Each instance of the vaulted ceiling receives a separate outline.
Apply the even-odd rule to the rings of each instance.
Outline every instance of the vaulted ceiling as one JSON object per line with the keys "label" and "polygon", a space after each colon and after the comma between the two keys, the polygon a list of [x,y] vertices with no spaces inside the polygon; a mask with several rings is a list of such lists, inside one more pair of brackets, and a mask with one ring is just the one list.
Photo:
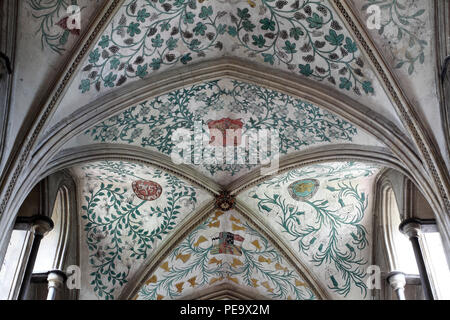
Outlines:
{"label": "vaulted ceiling", "polygon": [[[242,288],[265,299],[298,300],[313,300],[317,299],[316,295],[299,271],[288,262],[274,245],[243,217],[235,211],[222,212],[216,211],[203,223],[188,235],[147,278],[145,283],[139,290],[134,299],[147,300],[182,298],[187,298],[195,294],[201,296],[199,292],[229,283],[238,293]],[[232,243],[225,244],[227,240]]]}
{"label": "vaulted ceiling", "polygon": [[203,61],[212,61],[221,57],[238,57],[249,62],[303,76],[373,105],[384,115],[397,119],[381,86],[360,52],[356,43],[331,5],[323,1],[209,1],[201,2],[191,0],[187,1],[125,1],[90,52],[89,57],[75,77],[66,97],[54,118],[55,123],[74,111],[74,105],[86,104],[125,84],[133,83],[154,74],[160,74],[170,69]]}
{"label": "vaulted ceiling", "polygon": [[[65,145],[68,149],[100,143],[131,145],[162,153],[170,157],[177,142],[172,139],[177,129],[183,128],[192,131],[192,142],[194,138],[194,128],[198,122],[202,133],[208,133],[208,127],[212,122],[227,119],[241,122],[243,136],[252,130],[275,130],[279,135],[279,156],[286,156],[315,147],[336,144],[349,144],[379,147],[385,146],[363,130],[339,117],[314,105],[279,92],[247,83],[226,78],[219,79],[183,88],[131,107],[123,112],[93,126]],[[223,164],[192,163],[198,171],[222,185],[227,185],[245,174],[258,167],[258,163],[251,164],[246,153],[246,159],[242,163],[235,159],[233,163],[227,162]],[[202,147],[203,151],[211,144],[209,134]]]}
{"label": "vaulted ceiling", "polygon": [[207,191],[169,173],[148,165],[119,161],[100,161],[72,168],[80,189],[80,212],[83,231],[81,241],[81,265],[86,275],[83,279],[82,298],[94,298],[179,299],[226,284],[253,296],[268,299],[297,299],[301,300],[335,298],[363,299],[369,297],[366,282],[366,268],[370,265],[374,179],[381,168],[375,165],[355,162],[331,162],[301,167],[267,180],[238,194],[234,209],[225,212],[214,207],[214,197]]}
{"label": "vaulted ceiling", "polygon": [[[421,124],[443,151],[447,140],[441,126],[435,69],[432,1],[400,0],[329,1],[319,0],[112,0],[76,0],[69,3],[81,6],[82,30],[68,29],[67,0],[20,1],[17,52],[15,111],[10,117],[9,135],[18,135],[25,114],[34,106],[42,107],[42,115],[31,139],[29,170],[36,170],[21,180],[39,177],[68,167],[77,181],[81,227],[80,258],[85,272],[81,297],[104,299],[159,299],[202,298],[215,290],[236,291],[245,297],[275,299],[367,299],[366,268],[371,263],[373,202],[375,178],[386,167],[394,167],[425,183],[422,190],[439,206],[446,191],[432,166],[439,162],[420,160],[428,151],[413,115],[420,115]],[[201,133],[230,122],[242,129],[243,135],[254,130],[273,130],[279,134],[280,169],[271,175],[261,174],[261,163],[204,164],[195,162],[176,165],[170,159],[176,143],[172,138],[177,129],[193,131],[198,121]],[[383,16],[379,30],[367,29],[367,6],[379,5]],[[233,198],[233,210],[219,210],[214,203],[221,194]],[[203,142],[201,152],[213,143],[210,137]]]}

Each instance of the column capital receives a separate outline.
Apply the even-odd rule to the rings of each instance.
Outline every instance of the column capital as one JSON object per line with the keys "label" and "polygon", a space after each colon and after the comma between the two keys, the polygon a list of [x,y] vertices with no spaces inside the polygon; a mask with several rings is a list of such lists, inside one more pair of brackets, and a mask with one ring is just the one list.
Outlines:
{"label": "column capital", "polygon": [[35,235],[45,236],[48,233],[53,229],[54,225],[53,221],[48,217],[46,216],[42,216],[38,215],[40,216],[34,216],[33,219],[31,229]]}
{"label": "column capital", "polygon": [[55,300],[57,295],[57,291],[62,288],[63,284],[65,283],[67,279],[67,275],[62,271],[58,270],[48,271],[48,278],[47,276],[48,286],[48,291],[47,300]]}
{"label": "column capital", "polygon": [[416,219],[407,219],[402,222],[399,227],[400,232],[401,232],[406,235],[410,238],[416,237],[417,239],[420,235],[421,231],[421,225],[420,220]]}
{"label": "column capital", "polygon": [[405,289],[404,288],[406,284],[406,277],[404,273],[403,272],[395,271],[390,273],[389,273],[386,279],[390,285],[394,290],[403,289]]}
{"label": "column capital", "polygon": [[58,270],[55,270],[48,272],[47,280],[48,282],[48,286],[49,288],[53,287],[55,288],[59,288],[64,284],[67,279],[67,275],[62,271]]}

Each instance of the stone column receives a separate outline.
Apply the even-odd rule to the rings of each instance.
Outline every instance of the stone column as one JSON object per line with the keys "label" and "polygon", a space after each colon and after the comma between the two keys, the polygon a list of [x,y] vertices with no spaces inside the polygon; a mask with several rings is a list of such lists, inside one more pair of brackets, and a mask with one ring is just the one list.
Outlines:
{"label": "stone column", "polygon": [[56,295],[58,290],[62,287],[65,282],[67,278],[66,274],[62,271],[58,270],[53,270],[55,271],[50,271],[47,278],[48,284],[48,291],[47,300],[56,300]]}
{"label": "stone column", "polygon": [[434,300],[430,281],[428,275],[422,251],[419,240],[421,236],[421,225],[419,220],[415,219],[407,219],[401,223],[399,228],[402,233],[408,236],[412,244],[420,276],[422,288],[423,288],[424,296],[426,300]]}
{"label": "stone column", "polygon": [[406,280],[405,274],[402,272],[397,272],[395,271],[388,274],[387,280],[392,288],[396,292],[398,300],[406,300],[404,290],[405,290]]}
{"label": "stone column", "polygon": [[23,301],[26,297],[35,264],[41,241],[45,235],[53,229],[54,225],[53,221],[49,217],[45,216],[34,216],[32,218],[31,231],[33,232],[34,236],[32,247],[30,253],[25,271],[24,277],[22,283],[20,290],[18,299]]}

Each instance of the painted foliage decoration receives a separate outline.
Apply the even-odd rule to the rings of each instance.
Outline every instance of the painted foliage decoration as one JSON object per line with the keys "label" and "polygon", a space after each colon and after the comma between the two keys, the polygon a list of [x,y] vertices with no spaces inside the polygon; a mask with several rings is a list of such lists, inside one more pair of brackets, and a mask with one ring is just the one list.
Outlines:
{"label": "painted foliage decoration", "polygon": [[99,298],[113,299],[121,288],[127,281],[129,276],[153,251],[166,236],[174,230],[179,222],[196,209],[200,202],[210,199],[205,193],[174,176],[160,170],[133,163],[117,161],[103,161],[89,164],[75,170],[85,186],[82,195],[82,219],[87,245],[89,251],[88,266],[90,270],[90,288]]}
{"label": "painted foliage decoration", "polygon": [[207,58],[229,55],[241,56],[261,63],[291,71],[318,81],[325,81],[345,91],[353,90],[355,94],[372,94],[375,90],[363,71],[364,65],[355,42],[350,36],[329,4],[323,1],[299,0],[221,1],[178,0],[174,1],[127,0],[94,49],[90,52],[89,59],[84,68],[84,76],[79,86],[80,91],[84,93],[94,88],[98,91],[123,85],[125,82],[146,77],[151,73],[177,65],[187,64],[197,58]]}
{"label": "painted foliage decoration", "polygon": [[[81,31],[80,29],[68,27],[72,23],[68,20],[69,18],[68,7],[81,5],[84,1],[74,0],[26,0],[29,7],[32,11],[32,17],[39,22],[39,26],[35,33],[40,35],[42,49],[47,48],[58,54],[62,54],[65,50],[65,46],[68,41],[70,36],[79,36]],[[93,2],[98,2],[98,0],[90,0],[86,3]]]}
{"label": "painted foliage decoration", "polygon": [[426,31],[427,24],[426,21],[428,1],[408,0],[365,0],[365,4],[361,7],[364,12],[370,5],[377,5],[381,10],[381,26],[377,33],[383,36],[385,42],[397,60],[395,69],[406,68],[409,75],[412,75],[417,68],[417,64],[424,64],[427,54],[425,50],[429,43],[426,39],[430,37]]}
{"label": "painted foliage decoration", "polygon": [[[373,178],[379,169],[375,166],[361,163],[348,162],[344,163],[330,163],[313,165],[294,170],[267,181],[242,194],[238,198],[247,203],[251,208],[260,212],[268,221],[275,228],[309,265],[332,292],[342,297],[363,298],[367,296],[366,275],[366,268],[369,262],[370,256],[368,229],[370,229],[370,215],[365,214],[369,204],[369,195],[372,191]],[[303,186],[300,191],[313,190],[315,186],[319,188],[312,198],[304,197],[299,201],[296,194],[292,194],[292,188],[298,186],[297,179],[302,179]],[[313,182],[318,180],[319,186]]]}
{"label": "painted foliage decoration", "polygon": [[[301,150],[308,146],[322,143],[337,142],[351,142],[358,132],[357,128],[348,122],[332,114],[313,105],[278,92],[254,85],[229,79],[221,79],[200,84],[178,90],[130,108],[121,114],[112,117],[86,131],[85,135],[91,140],[101,142],[131,144],[155,150],[167,155],[171,154],[174,146],[172,136],[176,130],[181,128],[191,130],[195,127],[195,122],[204,119],[223,119],[223,115],[227,115],[231,119],[239,119],[239,123],[235,122],[236,127],[242,126],[242,135],[250,130],[273,129],[280,133],[280,154]],[[213,176],[219,172],[235,175],[244,169],[249,170],[255,167],[250,161],[240,164],[233,164],[228,163],[215,165],[204,164],[205,172]],[[209,132],[207,124],[203,123],[203,132]],[[219,122],[209,123],[220,128]]]}
{"label": "painted foliage decoration", "polygon": [[[283,300],[287,299],[306,300],[316,299],[314,294],[299,274],[292,268],[267,239],[263,236],[240,215],[235,211],[222,212],[216,210],[207,220],[188,235],[174,251],[170,253],[148,278],[145,284],[139,291],[135,298],[141,300],[164,300],[179,299],[200,290],[223,283],[230,283],[237,287],[241,287],[271,299]],[[227,248],[224,252],[220,252],[215,239],[218,234],[222,245],[233,242],[234,249]]]}

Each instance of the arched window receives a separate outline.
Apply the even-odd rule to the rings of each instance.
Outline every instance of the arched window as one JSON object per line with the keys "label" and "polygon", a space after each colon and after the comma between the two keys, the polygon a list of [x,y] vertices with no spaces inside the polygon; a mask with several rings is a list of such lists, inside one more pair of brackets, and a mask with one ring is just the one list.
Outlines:
{"label": "arched window", "polygon": [[429,271],[435,298],[442,300],[450,300],[450,272],[446,257],[445,252],[440,234],[437,232],[426,232],[422,234],[421,241],[421,246],[423,249],[424,257]]}
{"label": "arched window", "polygon": [[54,228],[45,236],[41,242],[34,266],[28,298],[34,300],[55,299],[72,299],[76,296],[65,287],[60,285],[58,290],[48,287],[49,284],[47,280],[50,274],[55,274],[64,275],[67,268],[74,262],[68,261],[67,256],[71,252],[70,247],[73,246],[72,240],[76,239],[76,237],[72,237],[74,232],[71,229],[75,215],[71,215],[71,209],[74,205],[69,193],[69,189],[65,186],[61,186],[58,190],[51,215],[51,218],[54,224]]}
{"label": "arched window", "polygon": [[61,270],[64,266],[64,259],[67,246],[69,231],[69,196],[67,188],[63,186],[58,191],[53,209],[51,218],[54,223],[54,227],[50,233],[43,238],[40,246],[33,273],[43,273],[54,270]]}
{"label": "arched window", "polygon": [[419,273],[413,250],[409,241],[399,230],[399,226],[401,222],[401,218],[397,201],[392,187],[388,184],[383,185],[382,192],[381,218],[384,231],[384,241],[386,248],[387,260],[391,271],[398,271],[412,275],[418,275]]}
{"label": "arched window", "polygon": [[[31,192],[22,205],[13,230],[11,234],[10,243],[0,270],[0,300],[29,299],[38,300],[47,298],[48,288],[47,280],[49,273],[53,275],[58,273],[62,279],[66,278],[65,271],[72,266],[78,266],[78,225],[76,211],[76,188],[75,183],[69,173],[61,172],[48,177],[40,182]],[[36,238],[32,230],[34,222],[43,218],[51,218],[53,223],[53,229],[40,240],[38,246],[34,246]],[[76,299],[78,295],[78,290],[69,290],[65,287],[59,290],[59,297],[67,299]],[[34,254],[31,254],[33,246]]]}
{"label": "arched window", "polygon": [[0,300],[11,300],[17,297],[19,288],[22,281],[24,271],[31,247],[33,238],[31,232],[27,230],[23,230],[13,229],[7,251],[2,265],[0,269]]}

